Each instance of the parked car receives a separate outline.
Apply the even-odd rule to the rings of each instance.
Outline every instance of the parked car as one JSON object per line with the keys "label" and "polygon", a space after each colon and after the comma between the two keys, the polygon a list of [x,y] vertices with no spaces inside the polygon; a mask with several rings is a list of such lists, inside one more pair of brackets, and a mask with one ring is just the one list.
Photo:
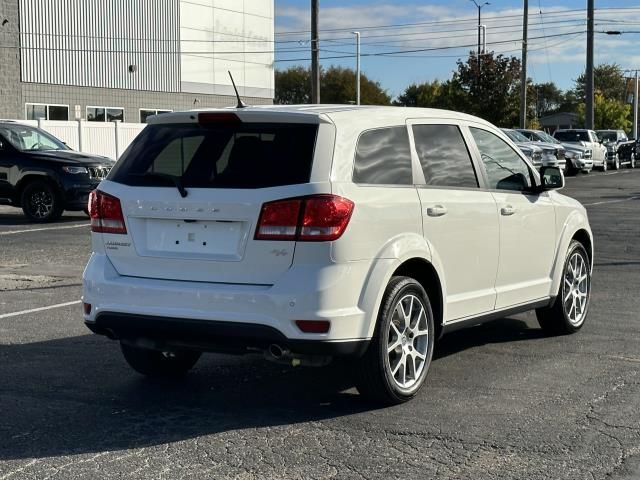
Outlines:
{"label": "parked car", "polygon": [[622,164],[627,164],[631,168],[635,168],[637,159],[640,158],[640,141],[635,139],[620,144],[618,147],[618,156]]}
{"label": "parked car", "polygon": [[593,130],[581,129],[559,129],[554,132],[553,136],[558,140],[564,144],[571,144],[584,147],[588,154],[590,151],[594,168],[599,168],[606,172],[607,168],[607,149],[600,142],[596,134]]}
{"label": "parked car", "polygon": [[587,173],[593,169],[593,161],[591,157],[591,151],[587,152],[586,148],[572,144],[564,144],[545,132],[540,130],[521,129],[516,130],[533,142],[539,142],[562,146],[565,151],[565,160],[566,158],[565,171],[568,174],[573,174],[580,171]]}
{"label": "parked car", "polygon": [[561,146],[555,144],[551,144],[538,142],[534,143],[526,137],[516,130],[503,128],[502,131],[515,143],[520,147],[523,146],[533,146],[542,149],[542,166],[558,166],[564,171],[566,166],[565,149]]}
{"label": "parked car", "polygon": [[204,352],[263,353],[272,360],[304,365],[324,365],[336,356],[350,356],[359,393],[389,405],[411,399],[425,382],[436,339],[446,331],[535,308],[540,327],[549,334],[577,332],[584,324],[588,311],[594,246],[586,212],[579,202],[556,192],[565,182],[558,167],[542,167],[540,174],[503,132],[480,118],[448,111],[413,108],[304,105],[192,111],[153,118],[90,198],[93,252],[83,275],[83,319],[91,331],[119,341],[125,360],[142,375],[173,376],[186,373]]}
{"label": "parked car", "polygon": [[[626,134],[623,130],[596,130],[596,134],[602,145],[606,147],[607,151],[607,155],[608,165],[617,171],[622,165],[628,165],[631,169],[632,158],[625,156],[622,159],[619,154],[619,147],[629,141]],[[633,162],[635,167],[635,159]]]}
{"label": "parked car", "polygon": [[59,218],[64,210],[77,211],[87,210],[89,193],[96,188],[109,172],[115,162],[107,158],[73,151],[61,141],[43,130],[16,122],[0,121],[0,202],[22,208],[25,214],[31,221],[41,223],[54,221]]}

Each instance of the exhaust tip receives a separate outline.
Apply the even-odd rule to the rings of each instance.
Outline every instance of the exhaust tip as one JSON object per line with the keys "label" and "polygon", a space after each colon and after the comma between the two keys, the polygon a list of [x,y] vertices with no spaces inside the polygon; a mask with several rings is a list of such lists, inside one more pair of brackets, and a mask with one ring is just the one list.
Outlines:
{"label": "exhaust tip", "polygon": [[282,358],[284,354],[285,353],[283,348],[276,344],[271,344],[268,348],[269,353],[273,358],[278,359]]}

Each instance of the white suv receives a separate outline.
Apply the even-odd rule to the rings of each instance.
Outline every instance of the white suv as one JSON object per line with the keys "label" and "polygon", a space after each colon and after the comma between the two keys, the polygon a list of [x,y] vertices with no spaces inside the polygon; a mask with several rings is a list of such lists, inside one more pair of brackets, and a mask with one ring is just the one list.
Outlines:
{"label": "white suv", "polygon": [[399,403],[413,397],[424,382],[430,364],[435,340],[447,330],[534,309],[545,332],[570,333],[580,329],[587,315],[593,259],[592,235],[585,210],[578,202],[552,191],[565,185],[559,168],[543,167],[540,176],[503,132],[479,118],[447,111],[412,108],[305,105],[171,113],[153,118],[90,198],[93,253],[84,273],[84,321],[92,331],[119,340],[126,360],[136,371],[149,375],[178,375],[192,368],[202,352],[263,352],[270,358],[295,364],[323,365],[335,356],[352,356],[359,392],[385,403]]}

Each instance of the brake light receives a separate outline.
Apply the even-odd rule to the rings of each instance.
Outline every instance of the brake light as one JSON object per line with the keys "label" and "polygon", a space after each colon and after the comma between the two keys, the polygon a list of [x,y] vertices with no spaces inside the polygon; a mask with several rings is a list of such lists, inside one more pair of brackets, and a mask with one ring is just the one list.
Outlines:
{"label": "brake light", "polygon": [[98,190],[91,191],[89,199],[89,211],[91,219],[91,228],[92,232],[102,233],[123,234],[127,233],[121,206],[120,200],[115,197]]}
{"label": "brake light", "polygon": [[235,124],[242,123],[240,118],[234,113],[230,112],[204,112],[198,114],[198,123],[202,125],[215,124]]}
{"label": "brake light", "polygon": [[262,208],[255,236],[256,240],[324,241],[330,241],[337,240],[344,232],[349,222],[355,204],[349,199],[333,195],[314,195],[314,196],[294,198],[265,203]]}

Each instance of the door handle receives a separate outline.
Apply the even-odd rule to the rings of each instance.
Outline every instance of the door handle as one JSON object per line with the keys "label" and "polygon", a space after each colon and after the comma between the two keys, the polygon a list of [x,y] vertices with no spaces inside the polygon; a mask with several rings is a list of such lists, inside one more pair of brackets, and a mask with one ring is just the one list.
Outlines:
{"label": "door handle", "polygon": [[507,205],[501,208],[501,215],[506,216],[510,216],[514,214],[515,214],[516,210],[513,206],[509,205]]}
{"label": "door handle", "polygon": [[447,214],[447,210],[444,206],[440,205],[434,205],[436,206],[428,207],[427,210],[427,215],[431,217],[438,217],[443,216]]}

